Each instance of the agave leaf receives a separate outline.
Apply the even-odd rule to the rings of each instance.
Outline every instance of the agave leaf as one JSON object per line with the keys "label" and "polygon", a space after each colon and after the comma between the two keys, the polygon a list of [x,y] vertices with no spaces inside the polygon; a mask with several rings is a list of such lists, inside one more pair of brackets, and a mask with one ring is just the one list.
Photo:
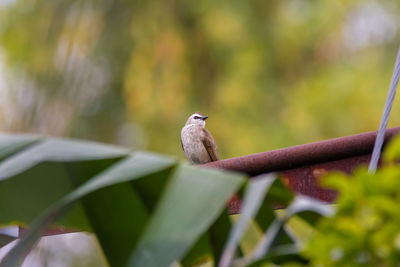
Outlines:
{"label": "agave leaf", "polygon": [[327,205],[323,202],[306,196],[297,195],[291,204],[286,210],[281,218],[276,218],[270,226],[264,235],[264,237],[251,256],[247,261],[247,263],[252,263],[261,259],[268,253],[275,238],[278,233],[283,226],[286,221],[292,216],[298,213],[305,212],[311,212],[323,215],[324,216],[331,216],[334,211],[331,206]]}
{"label": "agave leaf", "polygon": [[256,178],[253,178],[246,189],[243,203],[241,209],[241,214],[239,220],[231,231],[229,238],[218,266],[224,267],[228,267],[231,263],[235,252],[241,238],[245,232],[247,228],[249,223],[255,216],[263,201],[268,190],[276,179],[275,175],[271,174],[263,175]]}
{"label": "agave leaf", "polygon": [[[65,196],[65,197],[56,202],[46,210],[31,224],[28,232],[17,244],[3,259],[0,265],[9,266],[20,266],[24,258],[46,229],[69,210],[72,204],[91,193],[106,187],[134,180],[165,169],[170,167],[176,163],[173,159],[157,156],[153,154],[143,153],[137,153],[117,163],[96,176]],[[115,251],[106,251],[106,255],[110,258],[110,254],[119,255],[119,247],[114,247]],[[105,230],[99,232],[99,240],[107,240],[107,235]],[[128,231],[123,233],[127,238],[134,236],[135,232]],[[114,227],[120,227],[122,224],[119,224]],[[90,212],[87,216],[91,218]],[[132,244],[128,242],[128,247]],[[118,223],[117,218],[114,222]],[[110,223],[110,220],[104,223]],[[121,245],[125,245],[121,241]],[[122,216],[121,220],[125,219]],[[132,228],[132,225],[127,226]],[[134,244],[134,239],[131,243]],[[130,254],[130,249],[127,256]]]}
{"label": "agave leaf", "polygon": [[125,149],[109,145],[92,142],[87,142],[74,140],[54,138],[51,138],[32,145],[26,149],[4,160],[0,165],[0,180],[12,177],[36,165],[41,162],[64,162],[92,160],[123,157],[129,152]]}
{"label": "agave leaf", "polygon": [[166,266],[183,257],[195,242],[210,226],[224,209],[227,202],[230,196],[244,181],[241,175],[209,169],[183,165],[182,164],[168,184],[149,223],[146,228],[142,237],[137,247],[132,254],[128,266]]}
{"label": "agave leaf", "polygon": [[9,227],[0,229],[0,248],[4,246],[17,239],[19,235],[19,227],[15,226],[13,227]]}
{"label": "agave leaf", "polygon": [[32,145],[41,141],[42,140],[40,137],[33,135],[23,134],[19,135],[9,134],[0,133],[0,161]]}
{"label": "agave leaf", "polygon": [[[129,266],[151,266],[154,259],[161,265],[166,265],[182,258],[200,236],[218,216],[224,208],[226,202],[230,195],[243,181],[240,175],[235,175],[221,171],[200,169],[192,166],[181,166],[177,172],[171,172],[171,167],[175,165],[175,160],[146,153],[137,153],[120,161],[83,184],[47,209],[30,227],[28,232],[6,256],[1,263],[6,266],[20,266],[25,256],[40,237],[48,226],[63,215],[76,201],[81,200],[85,213],[100,241],[111,266],[124,265],[130,253]],[[157,172],[162,172],[169,169],[166,181],[161,198],[156,201],[153,214],[150,206],[142,205],[143,194],[150,193],[155,194],[142,185],[138,190],[134,181],[145,178]],[[127,205],[117,206],[122,201],[126,201]],[[154,256],[148,259],[147,252]],[[111,215],[108,220],[104,219],[107,215]],[[98,202],[103,204],[95,207]],[[114,203],[107,203],[107,199]],[[124,223],[119,222],[126,219]]]}

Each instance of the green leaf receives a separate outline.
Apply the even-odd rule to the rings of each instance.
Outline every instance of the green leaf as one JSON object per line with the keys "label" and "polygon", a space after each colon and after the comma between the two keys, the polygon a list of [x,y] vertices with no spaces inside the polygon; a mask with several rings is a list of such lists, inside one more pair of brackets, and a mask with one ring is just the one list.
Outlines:
{"label": "green leaf", "polygon": [[[86,180],[113,163],[116,160],[101,160],[99,161],[80,162],[68,163],[70,164],[48,162],[40,163],[32,168],[21,173],[11,178],[0,181],[0,224],[5,226],[18,224],[25,227],[47,208],[73,190],[78,185],[78,181],[74,182],[75,179]],[[81,205],[75,205],[59,224],[66,225],[66,229],[71,229],[90,230],[91,228],[84,215]],[[79,168],[82,173],[71,176],[68,170],[72,168]]]}
{"label": "green leaf", "polygon": [[[270,208],[271,205],[275,206],[278,205],[281,207],[287,207],[293,200],[294,196],[291,190],[286,186],[282,180],[283,179],[275,179],[274,183],[273,184],[268,191],[268,193],[266,197],[266,200],[263,204],[260,209],[260,211],[257,215],[256,219],[260,222],[263,222],[261,210],[264,207],[264,203],[269,203],[270,204],[266,207]],[[269,222],[268,219],[267,222]],[[261,225],[263,228],[262,224]]]}
{"label": "green leaf", "polygon": [[1,229],[0,230],[0,248],[4,246],[17,239],[19,235],[19,228],[17,227],[9,227]]}
{"label": "green leaf", "polygon": [[230,196],[243,182],[242,176],[224,172],[208,169],[202,169],[192,166],[182,165],[177,171],[176,175],[170,180],[142,237],[136,249],[131,256],[128,266],[167,266],[177,259],[181,259],[199,237],[215,220],[224,208],[226,203]]}
{"label": "green leaf", "polygon": [[305,196],[297,195],[289,207],[285,211],[282,218],[276,218],[270,226],[264,235],[263,239],[248,260],[248,264],[259,260],[265,256],[268,253],[275,238],[281,228],[288,219],[292,216],[298,213],[305,212],[312,212],[320,214],[326,216],[331,216],[334,212],[333,208],[325,203],[315,199]]}
{"label": "green leaf", "polygon": [[269,252],[262,258],[250,264],[245,263],[247,262],[239,261],[238,263],[249,267],[268,266],[267,264],[275,263],[270,266],[275,266],[285,264],[290,264],[285,266],[291,266],[290,263],[298,263],[294,266],[304,266],[299,263],[306,264],[307,260],[298,253],[298,247],[294,245],[282,245],[273,249]]}
{"label": "green leaf", "polygon": [[[273,207],[279,206],[280,207],[287,207],[292,201],[294,196],[291,190],[285,185],[281,179],[275,179],[266,196],[255,218],[255,221],[262,232],[259,239],[260,241],[264,233],[276,218],[276,212],[280,210],[273,210],[272,206]],[[293,244],[297,240],[293,240],[293,236],[289,235],[285,228],[281,228],[272,244],[272,247],[277,246]],[[252,244],[253,247],[257,244]]]}
{"label": "green leaf", "polygon": [[125,182],[141,178],[156,172],[164,170],[171,167],[175,164],[175,159],[164,157],[151,153],[143,152],[137,152],[124,159],[98,175],[86,183],[66,197],[66,201],[74,201],[94,191],[113,184]]}
{"label": "green leaf", "polygon": [[231,231],[229,238],[220,261],[219,266],[224,267],[230,266],[236,249],[238,245],[241,238],[245,232],[251,219],[254,218],[263,201],[266,194],[268,190],[276,179],[275,175],[267,174],[252,179],[246,189],[244,199],[241,210],[241,214],[239,220]]}
{"label": "green leaf", "polygon": [[0,180],[12,177],[36,165],[41,162],[63,162],[95,160],[111,158],[119,158],[125,156],[128,151],[118,147],[92,142],[87,142],[64,139],[51,138],[33,145],[19,153],[4,160],[0,165]]}
{"label": "green leaf", "polygon": [[11,236],[2,234],[0,234],[0,247],[1,249],[4,245],[5,246],[15,240],[16,240],[16,237]]}
{"label": "green leaf", "polygon": [[[145,230],[134,256],[131,264],[147,266],[147,260],[142,253],[147,245],[146,239],[152,240],[154,235],[161,239],[153,248],[151,254],[160,256],[154,258],[159,262],[171,262],[184,255],[194,243],[201,233],[205,231],[208,227],[224,208],[226,202],[230,195],[243,181],[238,175],[212,170],[201,169],[190,166],[182,166],[167,185],[162,197],[157,204],[156,210]],[[3,260],[2,264],[9,266],[18,266],[24,257],[46,228],[56,219],[66,212],[70,205],[77,200],[94,191],[102,192],[98,189],[110,190],[111,186],[144,177],[152,173],[171,167],[174,161],[149,154],[139,153],[121,161],[84,184],[48,209],[32,226],[28,233]],[[100,241],[111,264],[115,265],[123,262],[120,245],[125,246],[131,249],[139,235],[138,218],[133,215],[130,223],[126,224],[131,231],[120,231],[120,239],[112,237],[112,229],[121,225],[117,220],[111,225],[101,225],[93,227]],[[104,219],[96,220],[102,215],[107,216],[108,207],[104,207],[104,214],[98,206],[97,211],[87,214],[91,222],[96,221],[104,222]],[[169,245],[165,247],[162,241],[168,240],[173,243],[180,237],[182,241],[179,246]],[[85,209],[96,204],[94,197],[92,203],[86,203],[87,196],[82,202]],[[102,245],[112,238],[120,243],[112,246]],[[133,207],[129,206],[122,213],[131,212]],[[124,218],[125,214],[119,214],[118,218]],[[114,193],[120,193],[124,190],[118,189]],[[146,222],[146,217],[141,223],[142,227]],[[109,205],[110,209],[115,205]]]}
{"label": "green leaf", "polygon": [[58,202],[52,206],[48,209],[37,219],[30,225],[30,229],[26,235],[21,239],[18,242],[6,255],[0,262],[0,266],[15,267],[21,266],[25,257],[29,252],[34,245],[43,234],[46,229],[49,228],[53,221],[57,219],[60,215],[67,211],[69,207],[68,205],[63,206]]}
{"label": "green leaf", "polygon": [[197,241],[182,260],[181,263],[184,266],[198,266],[207,263],[214,265],[213,257],[212,248],[210,245],[209,234],[208,232],[205,232]]}
{"label": "green leaf", "polygon": [[[173,159],[158,156],[148,153],[136,153],[131,156],[115,164],[65,196],[65,197],[55,203],[50,207],[30,225],[30,230],[4,258],[1,264],[5,266],[19,266],[22,262],[25,256],[47,228],[57,219],[67,212],[73,203],[93,192],[106,187],[128,182],[134,179],[145,177],[150,174],[169,168],[175,164]],[[135,224],[131,225],[123,224],[127,227],[116,230],[123,239],[118,245],[104,252],[111,260],[116,258],[114,256],[120,255],[119,247],[127,246],[131,247],[134,242],[134,238],[137,237],[137,229],[134,228]],[[115,229],[121,225],[118,220],[124,217],[133,219],[128,221],[135,223],[138,221],[136,217],[126,217],[126,212],[132,214],[134,206],[120,209],[119,217],[114,220],[102,220],[106,225],[101,226],[95,225],[100,241],[109,240],[108,237],[114,233],[107,232],[107,229]],[[87,213],[87,215],[92,222],[100,213],[93,211]],[[83,202],[84,209],[90,209],[92,205],[97,205],[89,200],[88,203]],[[126,260],[130,252],[122,248],[128,255],[125,255]],[[116,193],[123,193],[123,191],[119,191]],[[106,206],[104,211],[108,211]],[[118,242],[118,238],[113,241]],[[123,262],[123,258],[118,260]],[[132,227],[133,229],[125,229]],[[102,214],[107,216],[107,213]]]}
{"label": "green leaf", "polygon": [[228,210],[225,210],[225,211],[221,213],[219,217],[209,230],[211,245],[213,249],[213,254],[214,262],[217,263],[219,262],[221,258],[223,253],[224,247],[229,237],[230,230],[232,225],[231,221],[229,217]]}
{"label": "green leaf", "polygon": [[[103,248],[104,252],[112,266],[121,266],[125,265],[131,252],[136,245],[148,221],[153,210],[149,205],[151,194],[146,190],[146,198],[143,197],[142,187],[138,186],[138,182],[145,181],[153,182],[154,187],[164,183],[169,180],[172,171],[172,167],[175,166],[174,161],[170,160],[161,165],[156,169],[157,165],[153,163],[153,173],[149,175],[145,174],[130,182],[124,182],[102,188],[82,198],[81,202],[87,217]],[[137,172],[136,168],[131,168],[131,173]],[[120,176],[116,174],[115,179]]]}
{"label": "green leaf", "polygon": [[[241,240],[240,238],[239,246],[240,250],[235,253],[235,257],[241,256],[245,256],[250,255],[255,248],[258,243],[261,239],[263,235],[263,231],[255,220],[250,220],[246,230],[243,234]],[[240,214],[236,214],[231,216],[231,220],[236,223],[238,222],[240,218]],[[274,217],[273,215],[272,220]]]}
{"label": "green leaf", "polygon": [[394,161],[399,159],[400,157],[400,135],[398,135],[396,136],[390,140],[389,144],[387,145],[383,154],[383,160],[386,162],[394,162]]}
{"label": "green leaf", "polygon": [[[244,182],[241,175],[190,166],[181,166],[177,172],[172,172],[176,160],[148,153],[136,153],[120,161],[126,154],[122,149],[89,143],[55,139],[51,139],[34,145],[8,158],[0,164],[3,179],[0,183],[0,190],[3,203],[14,203],[3,216],[3,222],[17,218],[23,224],[29,223],[32,218],[48,207],[31,225],[28,232],[6,256],[1,264],[8,266],[19,266],[28,252],[48,227],[54,224],[58,219],[63,218],[62,225],[83,227],[96,233],[111,265],[118,266],[126,264],[130,254],[130,264],[145,266],[153,260],[146,258],[146,252],[150,244],[152,255],[157,255],[155,260],[163,266],[183,257],[196,241],[216,219],[224,208],[229,196]],[[28,202],[26,210],[18,199],[12,199],[15,194],[7,193],[25,189]],[[65,221],[72,214],[72,218],[79,218],[80,222]],[[48,188],[49,193],[41,195],[43,187]],[[158,243],[151,243],[156,236]],[[72,205],[79,200],[78,205]],[[174,247],[175,242],[180,243]]]}
{"label": "green leaf", "polygon": [[[314,198],[309,197],[302,195],[297,195],[291,205],[287,208],[285,212],[284,218],[285,222],[287,220],[292,216],[296,214],[307,213],[307,214],[312,213],[324,216],[325,217],[330,217],[334,215],[335,210],[331,204],[330,206],[327,202],[320,201]],[[316,221],[312,220],[310,221],[313,223]]]}
{"label": "green leaf", "polygon": [[[104,172],[95,177],[85,185],[79,189],[75,191],[76,195],[69,201],[74,201],[82,198],[81,202],[87,217],[91,224],[100,242],[109,261],[112,266],[120,266],[125,265],[131,252],[135,246],[149,218],[152,210],[148,205],[151,200],[151,196],[155,197],[156,192],[149,190],[150,185],[146,185],[145,180],[152,182],[153,188],[157,191],[158,186],[167,181],[171,173],[171,168],[175,166],[175,159],[163,157],[150,153],[139,152],[119,162]],[[142,198],[144,194],[148,198]]]}
{"label": "green leaf", "polygon": [[41,141],[41,138],[38,137],[34,135],[30,135],[26,134],[22,135],[12,135],[8,134],[0,133],[0,161],[32,145]]}
{"label": "green leaf", "polygon": [[290,218],[285,224],[285,228],[294,238],[294,239],[299,246],[299,247],[303,247],[307,244],[314,234],[315,232],[315,228],[317,224],[317,220],[312,224],[297,215],[295,215]]}
{"label": "green leaf", "polygon": [[221,213],[219,217],[212,225],[206,233],[202,235],[202,236],[190,250],[185,257],[181,262],[183,266],[196,266],[208,263],[210,266],[214,266],[220,260],[224,247],[229,235],[229,231],[231,227],[231,222],[230,217],[227,209]]}
{"label": "green leaf", "polygon": [[109,262],[113,266],[124,266],[131,252],[135,246],[150,216],[150,212],[146,208],[146,207],[133,187],[128,183],[119,183],[96,191],[82,198],[81,201],[86,216],[93,230],[96,234],[100,243]]}

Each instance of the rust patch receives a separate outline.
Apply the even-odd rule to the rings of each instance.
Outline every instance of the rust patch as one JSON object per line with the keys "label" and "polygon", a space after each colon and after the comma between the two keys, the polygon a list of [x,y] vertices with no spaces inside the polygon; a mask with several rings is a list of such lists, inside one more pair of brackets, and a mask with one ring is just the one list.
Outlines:
{"label": "rust patch", "polygon": [[284,176],[280,178],[282,179],[282,180],[285,185],[288,186],[290,185],[290,182],[289,177],[286,177]]}

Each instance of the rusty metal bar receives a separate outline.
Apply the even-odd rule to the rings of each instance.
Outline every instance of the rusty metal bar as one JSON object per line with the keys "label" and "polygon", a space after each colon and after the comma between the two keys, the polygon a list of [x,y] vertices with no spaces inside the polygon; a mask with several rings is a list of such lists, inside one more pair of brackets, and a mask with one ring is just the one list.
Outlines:
{"label": "rusty metal bar", "polygon": [[[263,173],[276,172],[280,174],[285,184],[295,192],[303,194],[331,203],[335,200],[337,193],[333,190],[321,187],[318,182],[327,172],[334,171],[344,172],[349,174],[357,167],[361,165],[368,165],[370,160],[377,131],[365,133],[297,146],[250,155],[208,163],[203,165],[209,167],[214,167],[242,172],[251,176],[255,176]],[[236,195],[230,200],[228,208],[231,214],[239,213],[240,207],[240,200]],[[395,134],[400,133],[400,127],[387,129],[385,136],[385,145]]]}
{"label": "rusty metal bar", "polygon": [[[305,166],[359,156],[371,154],[377,133],[377,131],[337,138],[308,144],[291,147],[255,154],[211,162],[203,165],[209,167],[214,167],[246,173],[251,176],[271,172],[280,172]],[[400,127],[387,129],[385,136],[385,143],[394,135],[400,132]]]}
{"label": "rusty metal bar", "polygon": [[342,159],[316,164],[314,164],[280,172],[282,178],[286,185],[294,191],[331,203],[336,199],[337,192],[328,188],[324,188],[319,185],[319,181],[326,173],[333,171],[337,171],[350,174],[356,167],[363,165],[367,166],[371,157],[369,154]]}

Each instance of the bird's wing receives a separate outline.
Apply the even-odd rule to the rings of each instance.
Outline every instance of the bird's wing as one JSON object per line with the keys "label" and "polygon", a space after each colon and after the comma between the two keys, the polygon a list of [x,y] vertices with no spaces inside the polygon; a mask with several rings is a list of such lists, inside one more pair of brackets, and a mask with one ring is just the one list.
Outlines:
{"label": "bird's wing", "polygon": [[202,127],[203,133],[203,135],[202,142],[208,153],[210,157],[211,161],[215,161],[219,160],[218,150],[214,140],[210,132],[207,130],[203,128]]}
{"label": "bird's wing", "polygon": [[181,140],[181,145],[184,152],[185,152],[184,145],[183,147],[182,137]]}

